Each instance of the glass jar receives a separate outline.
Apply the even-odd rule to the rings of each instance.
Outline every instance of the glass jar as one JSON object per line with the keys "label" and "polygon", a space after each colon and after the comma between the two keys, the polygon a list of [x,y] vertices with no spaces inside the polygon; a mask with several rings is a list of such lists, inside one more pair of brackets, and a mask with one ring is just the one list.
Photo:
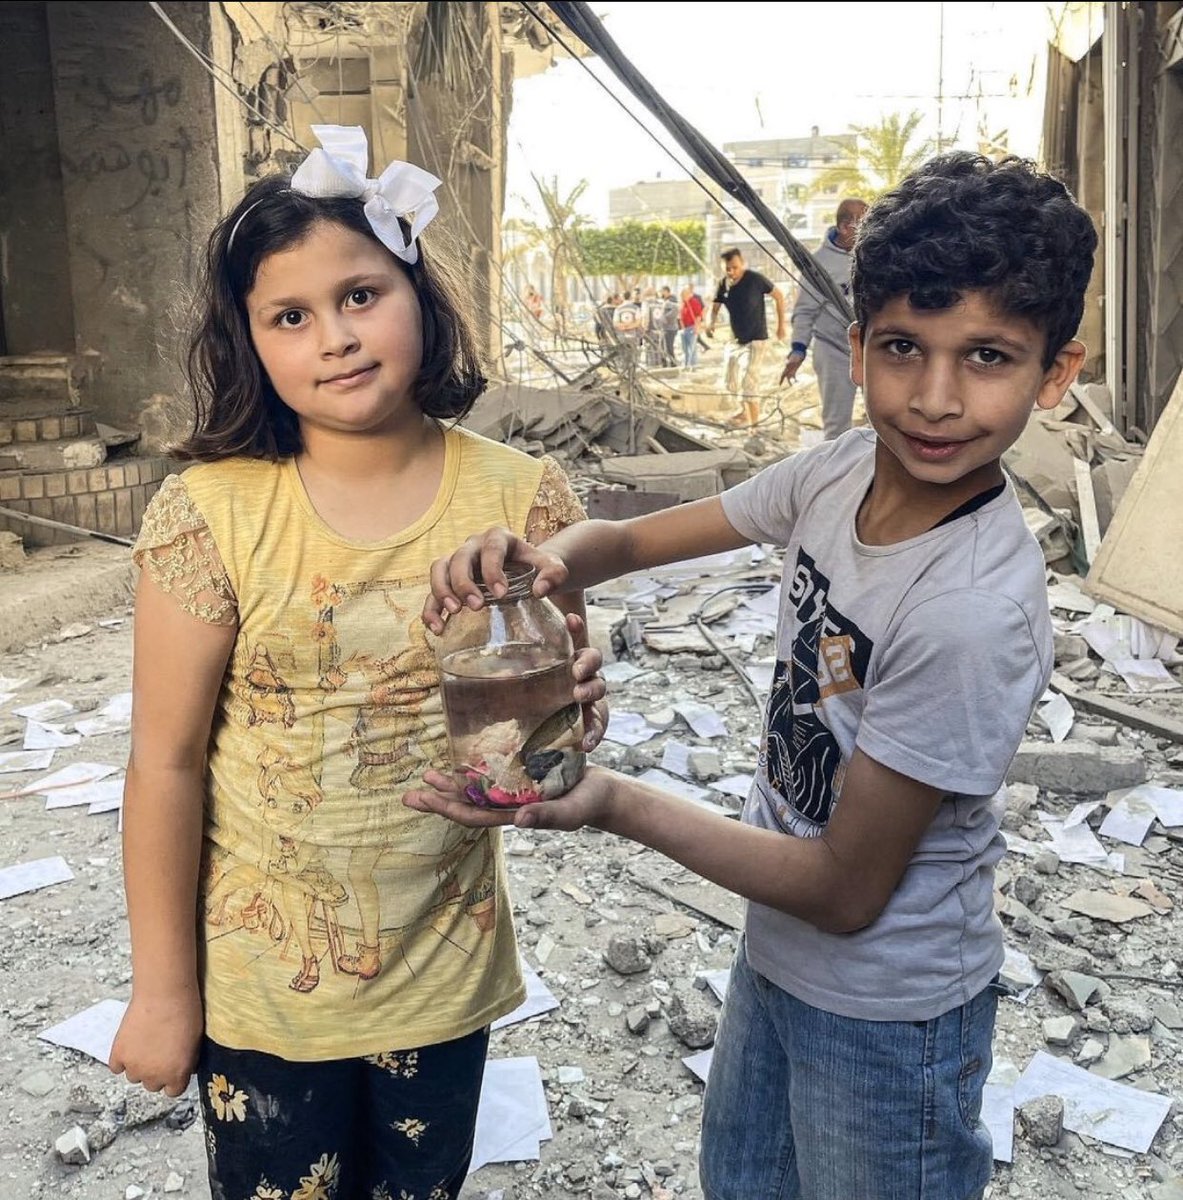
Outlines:
{"label": "glass jar", "polygon": [[585,767],[582,709],[572,696],[574,647],[562,613],[549,600],[532,595],[535,568],[522,564],[506,563],[507,593],[499,599],[477,579],[485,605],[478,611],[465,608],[449,618],[436,647],[441,673],[441,689],[452,769],[460,789],[470,802],[481,807],[514,807],[562,795],[578,781]]}

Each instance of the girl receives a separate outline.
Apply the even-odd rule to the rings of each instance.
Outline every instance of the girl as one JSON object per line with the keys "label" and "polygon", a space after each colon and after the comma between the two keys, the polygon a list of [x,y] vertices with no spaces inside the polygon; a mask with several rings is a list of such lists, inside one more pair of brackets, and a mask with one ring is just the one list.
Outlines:
{"label": "girl", "polygon": [[[498,840],[404,808],[400,795],[444,759],[445,740],[435,661],[420,619],[430,562],[494,515],[537,541],[583,515],[560,469],[444,423],[465,415],[483,386],[474,343],[448,276],[417,240],[436,210],[434,177],[400,162],[370,181],[363,131],[316,126],[321,145],[291,177],[260,181],[212,233],[204,269],[203,307],[188,366],[199,409],[194,431],[176,455],[199,464],[166,481],[148,508],[133,556],[142,568],[136,600],[133,731],[125,800],[125,874],[132,939],[133,995],[113,1048],[110,1068],[151,1089],[179,1095],[196,1067],[205,1119],[211,1186],[215,1200],[370,1200],[455,1197],[467,1173],[490,1023],[524,998]],[[589,706],[604,695],[595,651],[582,651],[575,666],[576,698]],[[559,599],[575,636],[582,636],[580,592]],[[589,747],[599,739],[603,714],[589,712]]]}

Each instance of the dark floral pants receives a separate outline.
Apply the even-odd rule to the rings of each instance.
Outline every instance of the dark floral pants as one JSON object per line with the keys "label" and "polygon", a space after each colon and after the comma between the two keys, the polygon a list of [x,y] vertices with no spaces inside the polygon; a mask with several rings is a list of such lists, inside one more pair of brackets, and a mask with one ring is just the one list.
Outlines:
{"label": "dark floral pants", "polygon": [[352,1059],[316,1062],[291,1062],[261,1052],[233,1050],[204,1039],[198,1070],[213,1200],[455,1200],[468,1172],[488,1039],[487,1029],[450,1042]]}

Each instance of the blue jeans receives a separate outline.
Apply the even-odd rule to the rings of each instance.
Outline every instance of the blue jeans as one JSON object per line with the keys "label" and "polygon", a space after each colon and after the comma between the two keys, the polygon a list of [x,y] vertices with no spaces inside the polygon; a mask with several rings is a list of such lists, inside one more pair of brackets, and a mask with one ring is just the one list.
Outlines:
{"label": "blue jeans", "polygon": [[694,327],[684,327],[680,332],[683,363],[684,367],[694,367],[697,363],[697,332]]}
{"label": "blue jeans", "polygon": [[978,1200],[992,1173],[992,1140],[979,1118],[983,1086],[992,1064],[991,1048],[998,991],[993,984],[963,1006],[928,1021],[881,1022],[847,1018],[824,1012],[794,998],[751,969],[741,940],[728,987],[704,1101],[700,1174],[705,1200]]}

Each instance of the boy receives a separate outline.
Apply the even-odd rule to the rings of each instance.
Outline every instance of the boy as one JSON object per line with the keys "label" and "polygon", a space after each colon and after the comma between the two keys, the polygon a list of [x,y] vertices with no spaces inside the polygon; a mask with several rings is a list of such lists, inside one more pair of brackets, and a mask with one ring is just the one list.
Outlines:
{"label": "boy", "polygon": [[581,522],[534,549],[492,530],[434,568],[428,625],[472,600],[474,565],[495,580],[506,556],[538,564],[537,592],[583,587],[617,574],[761,541],[786,547],[776,670],[764,724],[759,775],[738,826],[614,773],[593,769],[569,796],[506,816],[464,807],[443,777],[406,801],[475,825],[509,819],[524,827],[571,829],[587,823],[652,846],[750,901],[720,1024],[704,1108],[701,1174],[707,1200],[970,1200],[981,1195],[992,1169],[990,1140],[978,1116],[989,1065],[1003,937],[991,903],[1006,771],[1052,668],[1052,641],[1043,560],[999,463],[1034,407],[1054,408],[1077,374],[1085,349],[1074,340],[1097,239],[1089,219],[1061,185],[1026,162],[955,153],[933,159],[868,211],[854,250],[852,374],[864,391],[870,425],[774,465],[723,495],[626,522]]}

